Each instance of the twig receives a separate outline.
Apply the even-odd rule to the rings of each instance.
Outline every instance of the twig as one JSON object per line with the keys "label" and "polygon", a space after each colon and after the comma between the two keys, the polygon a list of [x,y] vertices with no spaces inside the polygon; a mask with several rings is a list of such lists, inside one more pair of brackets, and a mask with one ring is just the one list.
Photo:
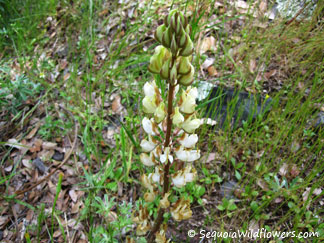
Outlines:
{"label": "twig", "polygon": [[46,181],[56,172],[66,163],[74,150],[76,145],[77,139],[78,129],[78,125],[76,120],[71,112],[61,105],[59,105],[62,109],[66,111],[69,115],[73,117],[75,124],[75,129],[74,140],[71,148],[60,165],[57,167],[50,173],[45,177],[37,182],[31,186],[23,190],[19,190],[13,195],[16,196],[26,193],[24,192],[26,192],[30,191],[42,183]]}

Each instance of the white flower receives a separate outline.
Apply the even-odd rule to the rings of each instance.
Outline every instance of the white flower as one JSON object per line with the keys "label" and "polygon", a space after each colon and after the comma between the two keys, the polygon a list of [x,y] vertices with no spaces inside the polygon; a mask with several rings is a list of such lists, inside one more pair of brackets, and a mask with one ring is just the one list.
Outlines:
{"label": "white flower", "polygon": [[180,144],[186,148],[190,148],[194,147],[198,140],[198,138],[197,134],[190,134],[192,135],[185,134],[185,135],[181,137],[179,143],[180,141]]}
{"label": "white flower", "polygon": [[153,141],[152,140],[151,135],[149,140],[150,141],[148,141],[144,139],[142,140],[140,145],[143,151],[146,152],[150,152],[158,145]]}
{"label": "white flower", "polygon": [[171,164],[173,161],[173,157],[174,156],[170,155],[170,147],[166,147],[164,150],[164,153],[160,155],[160,161],[161,163],[165,163],[166,161],[170,161]]}
{"label": "white flower", "polygon": [[193,167],[189,164],[184,170],[185,178],[186,183],[194,181],[197,175],[197,172],[195,168],[191,168]]}
{"label": "white flower", "polygon": [[155,111],[154,116],[155,122],[158,123],[162,122],[164,119],[166,115],[165,109],[165,105],[162,101]]}
{"label": "white flower", "polygon": [[187,88],[187,91],[183,91],[182,94],[181,99],[182,97],[182,102],[180,107],[180,111],[187,114],[191,114],[195,111],[196,103],[196,98],[198,94],[197,88]]}
{"label": "white flower", "polygon": [[153,124],[152,121],[145,117],[144,117],[142,121],[142,125],[145,132],[150,135],[156,135],[153,128]]}
{"label": "white flower", "polygon": [[144,85],[144,92],[145,96],[153,96],[155,93],[157,87],[155,83],[155,81],[151,81],[153,82],[146,82]]}
{"label": "white flower", "polygon": [[175,107],[175,109],[174,114],[172,118],[173,124],[174,124],[179,127],[184,121],[184,117],[179,111],[179,107]]}
{"label": "white flower", "polygon": [[196,160],[200,158],[200,150],[186,150],[182,147],[181,146],[179,150],[175,152],[178,159],[187,162],[191,162]]}
{"label": "white flower", "polygon": [[174,185],[175,186],[179,188],[183,187],[184,185],[185,187],[186,181],[185,176],[181,173],[176,173],[174,177],[172,177],[172,181]]}
{"label": "white flower", "polygon": [[191,116],[182,123],[181,128],[185,130],[188,133],[193,133],[195,130],[196,129],[201,125],[201,123],[200,119],[190,119],[193,117]]}
{"label": "white flower", "polygon": [[155,167],[155,171],[154,173],[150,173],[148,176],[148,178],[152,180],[152,181],[156,183],[160,183],[161,174],[160,173],[160,169],[157,167]]}
{"label": "white flower", "polygon": [[186,185],[186,183],[194,181],[197,175],[197,171],[190,165],[189,165],[185,167],[185,168],[180,171],[176,172],[172,177],[172,181],[175,186],[179,188],[180,188]]}
{"label": "white flower", "polygon": [[141,153],[140,156],[140,161],[146,166],[153,166],[156,164],[153,162],[154,158],[151,152],[150,155],[149,155],[145,153]]}
{"label": "white flower", "polygon": [[155,94],[152,96],[145,96],[142,102],[143,106],[143,109],[145,113],[147,113],[151,114],[155,112],[157,108],[156,100],[156,96]]}

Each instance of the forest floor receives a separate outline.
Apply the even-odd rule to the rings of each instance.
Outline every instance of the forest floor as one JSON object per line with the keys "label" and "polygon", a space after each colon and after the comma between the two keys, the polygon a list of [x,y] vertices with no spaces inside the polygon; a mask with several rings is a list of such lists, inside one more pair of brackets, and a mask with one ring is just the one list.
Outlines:
{"label": "forest floor", "polygon": [[[139,160],[140,149],[139,144],[143,136],[141,121],[144,115],[142,111],[143,84],[155,78],[146,68],[157,44],[153,37],[156,27],[161,24],[171,8],[177,8],[187,16],[192,27],[191,37],[195,48],[193,60],[196,71],[194,86],[204,82],[231,90],[235,89],[272,100],[271,109],[268,113],[243,122],[234,129],[231,123],[234,110],[228,109],[226,121],[222,127],[203,126],[197,131],[202,157],[194,163],[198,173],[198,181],[188,184],[169,200],[174,203],[180,195],[191,200],[192,218],[178,223],[170,217],[166,236],[173,242],[216,242],[214,237],[202,239],[200,232],[261,232],[294,232],[295,237],[280,236],[232,239],[219,237],[225,242],[324,242],[324,201],[323,197],[324,173],[324,72],[323,5],[320,0],[311,18],[299,18],[306,7],[293,16],[284,18],[274,14],[272,1],[263,0],[257,1],[173,1],[83,1],[44,1],[26,0],[23,5],[4,3],[0,0],[1,31],[0,36],[0,157],[0,242],[145,242],[144,237],[135,236],[136,226],[132,221],[132,215],[143,201],[144,192],[139,179],[145,169]],[[206,102],[200,105],[199,113],[203,116],[208,106]],[[150,216],[156,216],[153,205],[149,205]],[[189,238],[188,230],[195,230],[197,236]]]}

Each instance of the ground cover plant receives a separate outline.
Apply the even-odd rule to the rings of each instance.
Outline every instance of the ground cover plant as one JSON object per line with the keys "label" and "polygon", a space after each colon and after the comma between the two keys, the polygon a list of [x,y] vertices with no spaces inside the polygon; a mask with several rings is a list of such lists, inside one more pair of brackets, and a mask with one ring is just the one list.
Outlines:
{"label": "ground cover plant", "polygon": [[[315,6],[312,0],[295,15],[287,18],[273,15],[274,1],[83,1],[17,1],[0,0],[0,157],[1,161],[0,184],[0,242],[146,242],[148,232],[141,236],[137,235],[136,212],[143,205],[148,191],[143,189],[141,175],[147,173],[147,167],[141,162],[142,142],[147,136],[141,122],[147,116],[143,102],[145,84],[154,82],[161,88],[160,97],[167,97],[167,87],[164,78],[149,72],[150,59],[159,45],[154,38],[154,32],[173,8],[187,16],[191,40],[195,45],[191,62],[195,70],[192,86],[198,89],[198,98],[195,113],[213,126],[203,124],[195,130],[200,156],[194,163],[197,175],[196,180],[176,189],[176,193],[168,197],[170,204],[175,204],[180,197],[190,202],[191,218],[179,222],[167,213],[163,216],[168,226],[160,242],[217,242],[211,232],[276,231],[302,233],[304,238],[272,236],[272,238],[221,238],[225,242],[270,242],[322,242],[324,237],[323,206],[323,141],[324,100],[323,69],[323,3],[319,0]],[[248,99],[243,97],[260,97],[260,105],[270,102],[270,110],[245,117],[245,113],[251,114],[246,102],[257,104],[257,99]],[[206,109],[213,108],[206,113],[217,122],[217,108],[226,103],[226,115],[220,128],[205,117]],[[158,199],[147,205],[147,212],[152,219],[158,216]],[[201,90],[201,85],[222,87],[209,95]],[[302,17],[310,4],[314,10],[310,18]],[[235,108],[239,102],[245,109],[237,113]]]}

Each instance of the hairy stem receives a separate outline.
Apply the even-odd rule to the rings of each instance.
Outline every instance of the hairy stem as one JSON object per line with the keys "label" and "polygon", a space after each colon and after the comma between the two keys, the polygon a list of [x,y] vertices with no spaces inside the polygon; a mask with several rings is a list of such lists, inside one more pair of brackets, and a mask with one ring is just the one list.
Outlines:
{"label": "hairy stem", "polygon": [[[165,140],[164,144],[164,148],[168,147],[170,145],[171,135],[172,125],[172,121],[171,117],[173,110],[173,100],[175,85],[174,86],[170,80],[169,81],[168,101],[167,118],[167,128]],[[152,229],[148,235],[147,240],[148,243],[152,243],[154,241],[154,237],[155,233],[159,230],[160,226],[163,221],[163,215],[165,211],[163,208],[160,208],[158,214],[158,215],[152,228]],[[168,159],[164,167],[163,191],[162,196],[163,197],[167,192],[168,194],[170,184],[169,179],[169,175],[170,163]],[[176,56],[174,54],[172,57],[171,68],[176,60]]]}

